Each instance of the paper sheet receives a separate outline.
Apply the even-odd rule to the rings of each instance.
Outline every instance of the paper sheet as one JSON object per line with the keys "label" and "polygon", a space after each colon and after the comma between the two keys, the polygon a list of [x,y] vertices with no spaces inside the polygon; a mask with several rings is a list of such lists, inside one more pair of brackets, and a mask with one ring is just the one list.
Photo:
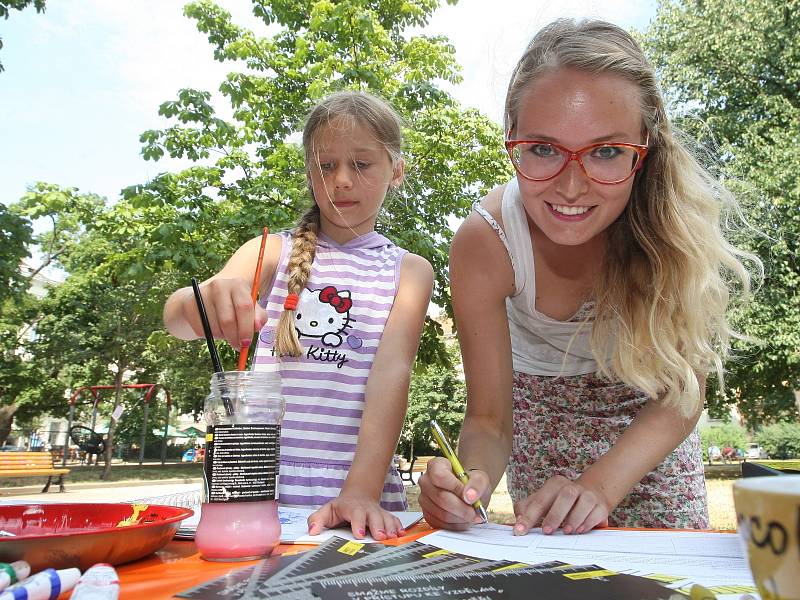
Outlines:
{"label": "paper sheet", "polygon": [[[320,534],[315,536],[308,535],[307,518],[317,509],[279,506],[279,516],[281,523],[281,543],[310,544],[320,544],[334,535],[351,540],[356,540],[348,526],[324,531]],[[422,512],[407,511],[403,512],[392,512],[400,521],[403,528],[407,528],[418,522],[422,517]],[[366,537],[358,541],[365,542],[371,542],[375,541],[368,533]]]}
{"label": "paper sheet", "polygon": [[[350,529],[344,527],[324,531],[320,534],[315,536],[308,536],[307,518],[313,513],[315,509],[302,507],[279,506],[279,517],[281,524],[281,543],[312,544],[320,544],[335,535],[352,540],[356,539],[352,534]],[[161,504],[191,508],[195,512],[192,516],[182,521],[176,535],[177,539],[193,539],[201,514],[201,494],[199,489],[175,494],[130,500],[131,502]],[[400,521],[403,528],[407,528],[421,520],[422,512],[405,511],[403,512],[392,512]],[[376,541],[368,534],[365,538],[358,541],[367,542]]]}
{"label": "paper sheet", "polygon": [[[324,531],[318,535],[312,536],[308,535],[307,519],[316,509],[308,508],[279,506],[279,518],[281,525],[281,543],[308,544],[320,544],[335,535],[350,540],[356,540],[348,526]],[[182,522],[179,531],[179,537],[192,538],[200,519],[201,510],[200,506],[193,506],[194,515]],[[403,527],[407,528],[419,521],[423,517],[421,512],[407,511],[403,512],[392,512],[400,521]],[[358,541],[367,542],[375,541],[368,533],[366,537]]]}
{"label": "paper sheet", "polygon": [[531,563],[558,560],[573,564],[593,563],[618,572],[672,579],[671,587],[684,590],[696,582],[716,592],[719,600],[737,600],[745,593],[758,597],[739,535],[707,532],[598,530],[582,535],[565,535],[560,532],[547,536],[535,529],[525,536],[513,536],[509,526],[489,524],[475,526],[466,532],[438,531],[419,539],[423,542],[452,551],[488,559],[503,559]]}

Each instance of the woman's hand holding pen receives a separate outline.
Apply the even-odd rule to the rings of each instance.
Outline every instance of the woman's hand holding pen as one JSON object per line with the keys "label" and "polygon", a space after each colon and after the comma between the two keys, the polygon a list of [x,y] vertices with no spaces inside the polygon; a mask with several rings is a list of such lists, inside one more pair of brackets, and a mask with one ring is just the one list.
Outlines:
{"label": "woman's hand holding pen", "polygon": [[438,457],[429,462],[426,471],[419,479],[420,494],[419,503],[427,523],[433,527],[454,530],[465,530],[474,524],[483,522],[472,505],[480,497],[485,505],[488,505],[490,481],[488,475],[480,470],[471,470],[468,474],[470,478],[466,486],[455,476],[451,463],[443,457]]}
{"label": "woman's hand holding pen", "polygon": [[530,529],[541,523],[543,533],[550,534],[560,527],[565,534],[579,534],[587,532],[596,527],[607,525],[610,509],[603,493],[580,479],[572,481],[560,475],[549,478],[538,491],[524,499],[515,503],[516,523],[513,530],[514,535],[526,535]]}
{"label": "woman's hand holding pen", "polygon": [[[203,283],[200,287],[209,322],[214,338],[225,339],[236,351],[250,344],[255,331],[260,330],[267,321],[266,311],[259,304],[254,305],[251,296],[251,282],[238,278],[215,278]],[[203,337],[203,329],[191,288],[186,288],[187,292],[182,302],[181,308],[184,317],[198,337]]]}

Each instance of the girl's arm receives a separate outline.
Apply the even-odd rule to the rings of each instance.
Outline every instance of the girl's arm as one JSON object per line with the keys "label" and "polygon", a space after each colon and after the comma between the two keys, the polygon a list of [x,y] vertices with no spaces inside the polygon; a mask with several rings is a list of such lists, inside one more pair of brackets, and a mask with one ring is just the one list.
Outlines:
{"label": "girl's arm", "polygon": [[[681,416],[678,408],[665,406],[659,398],[647,403],[616,442],[605,454],[574,482],[559,475],[549,479],[540,490],[521,502],[516,508],[517,518],[514,533],[522,536],[542,518],[542,530],[548,534],[560,527],[567,533],[583,533],[607,522],[608,515],[640,480],[662,462],[694,429],[703,408],[702,400],[696,413],[688,418]],[[704,397],[705,377],[697,377],[700,381],[701,401]]]}
{"label": "girl's arm", "polygon": [[355,455],[348,475],[338,498],[324,506],[309,517],[309,534],[316,534],[324,527],[333,527],[344,521],[350,522],[353,534],[358,538],[364,537],[368,526],[373,538],[381,540],[396,536],[400,528],[400,521],[379,506],[387,470],[395,450],[406,412],[411,371],[418,347],[433,288],[433,269],[426,259],[413,254],[406,254],[402,261],[398,289],[378,347],[365,389],[365,402]]}
{"label": "girl's arm", "polygon": [[[443,459],[431,461],[426,472],[420,479],[420,504],[429,525],[451,529],[465,529],[475,522],[476,514],[471,504],[479,495],[486,507],[493,490],[501,478],[510,454],[512,429],[512,395],[513,373],[509,332],[505,300],[514,293],[514,275],[508,254],[497,234],[479,214],[472,213],[460,227],[454,238],[450,253],[450,277],[454,312],[467,386],[467,408],[457,452],[464,469],[472,470],[470,482],[465,486],[453,475],[449,462]],[[498,221],[502,188],[492,192],[483,203]]]}
{"label": "girl's arm", "polygon": [[[260,329],[266,321],[266,310],[252,303],[251,288],[261,242],[261,236],[248,241],[235,252],[221,271],[202,283],[200,288],[213,336],[225,339],[237,350],[250,343],[254,332]],[[196,339],[204,335],[193,293],[192,287],[184,287],[173,293],[166,301],[163,313],[164,324],[169,332],[180,339],[189,340]],[[269,234],[258,288],[262,291],[265,283],[271,281],[275,272],[281,249],[281,237]]]}

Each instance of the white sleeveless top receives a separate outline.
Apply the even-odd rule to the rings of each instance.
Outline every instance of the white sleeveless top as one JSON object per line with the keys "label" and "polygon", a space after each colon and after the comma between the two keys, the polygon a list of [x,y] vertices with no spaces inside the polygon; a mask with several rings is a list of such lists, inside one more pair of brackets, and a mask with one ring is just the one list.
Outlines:
{"label": "white sleeveless top", "polygon": [[515,294],[505,300],[510,332],[513,367],[514,371],[543,376],[572,376],[595,372],[599,369],[589,346],[593,320],[583,318],[591,313],[591,303],[586,303],[569,321],[558,321],[537,311],[534,304],[536,295],[534,255],[526,213],[522,204],[517,179],[513,178],[506,186],[502,201],[503,231],[487,211],[476,204],[476,209],[498,233],[509,253],[515,277]]}

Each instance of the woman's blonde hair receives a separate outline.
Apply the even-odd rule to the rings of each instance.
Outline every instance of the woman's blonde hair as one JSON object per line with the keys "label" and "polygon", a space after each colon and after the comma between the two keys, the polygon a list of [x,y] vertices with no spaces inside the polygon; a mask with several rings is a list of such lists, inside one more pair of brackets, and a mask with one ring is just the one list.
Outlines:
{"label": "woman's blonde hair", "polygon": [[[320,131],[333,128],[349,132],[356,125],[366,127],[387,152],[394,167],[402,160],[402,121],[392,107],[380,98],[361,91],[342,91],[331,94],[316,104],[307,117],[304,126],[302,139],[305,153],[305,160],[308,188],[313,203],[299,221],[292,234],[292,243],[286,271],[288,275],[287,292],[299,296],[302,292],[310,276],[316,249],[320,225],[320,211],[318,202],[327,200],[315,198],[311,183],[311,169],[319,162],[316,144]],[[278,355],[300,356],[303,352],[295,326],[295,310],[284,308],[278,322],[276,333],[275,350]]]}
{"label": "woman's blonde hair", "polygon": [[750,291],[750,276],[742,258],[761,271],[760,259],[735,247],[727,241],[720,224],[723,210],[740,211],[733,197],[716,178],[707,172],[678,139],[669,122],[653,69],[635,40],[623,29],[604,21],[560,19],[550,24],[536,34],[512,74],[505,105],[505,130],[512,133],[516,126],[520,101],[529,85],[544,73],[566,67],[594,74],[612,74],[634,84],[640,92],[642,131],[649,139],[649,152],[641,171],[637,173],[626,209],[609,228],[604,263],[594,289],[595,308],[591,347],[602,375],[616,378],[680,408],[686,417],[701,409],[700,376],[715,370],[723,387],[723,364],[730,350],[730,338],[738,335],[731,329],[726,315],[733,291],[746,299]]}

